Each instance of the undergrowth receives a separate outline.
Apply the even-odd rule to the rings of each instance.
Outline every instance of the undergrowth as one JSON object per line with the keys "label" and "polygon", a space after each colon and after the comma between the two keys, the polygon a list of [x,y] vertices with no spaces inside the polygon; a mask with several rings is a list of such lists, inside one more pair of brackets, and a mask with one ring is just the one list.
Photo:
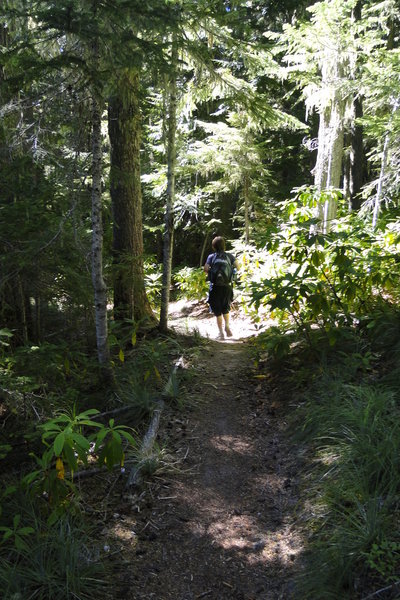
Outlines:
{"label": "undergrowth", "polygon": [[299,522],[306,538],[304,562],[298,584],[298,597],[307,600],[346,600],[362,599],[383,589],[376,597],[390,599],[400,598],[400,530],[398,525],[400,516],[400,347],[398,340],[400,312],[392,306],[387,305],[378,309],[356,328],[342,327],[335,330],[335,344],[331,343],[321,330],[315,328],[307,341],[293,329],[285,332],[276,328],[260,336],[256,344],[256,355],[260,365],[267,358],[270,367],[279,369],[285,380],[283,384],[291,389],[291,401],[295,406],[291,424],[293,441],[306,450],[305,466],[302,475],[302,490]]}
{"label": "undergrowth", "polygon": [[[6,600],[46,599],[57,600],[69,599],[88,600],[104,597],[104,563],[97,533],[82,509],[81,483],[76,485],[75,474],[81,470],[104,466],[111,472],[115,466],[123,473],[125,457],[139,461],[143,458],[138,455],[140,431],[146,427],[158,400],[162,397],[179,409],[179,376],[170,374],[174,363],[184,352],[178,339],[172,336],[167,338],[148,331],[140,335],[133,323],[123,328],[114,327],[111,339],[112,362],[114,377],[109,386],[99,385],[99,372],[95,359],[65,341],[15,348],[3,346],[0,356],[0,413],[3,423],[0,438],[1,469],[3,489],[0,498],[0,596]],[[160,470],[166,451],[161,451],[146,464],[149,473]],[[12,335],[8,333],[2,337],[7,341]]]}
{"label": "undergrowth", "polygon": [[[73,598],[81,600],[94,600],[104,595],[104,570],[100,554],[101,550],[95,542],[88,523],[85,523],[78,513],[62,514],[57,522],[50,525],[46,518],[46,509],[44,500],[37,499],[33,500],[23,492],[10,497],[10,501],[4,507],[2,522],[15,519],[15,515],[19,514],[27,534],[21,533],[19,543],[15,543],[0,553],[0,586],[4,600],[26,600],[31,597],[40,600],[65,600]],[[14,532],[12,541],[17,541]]]}

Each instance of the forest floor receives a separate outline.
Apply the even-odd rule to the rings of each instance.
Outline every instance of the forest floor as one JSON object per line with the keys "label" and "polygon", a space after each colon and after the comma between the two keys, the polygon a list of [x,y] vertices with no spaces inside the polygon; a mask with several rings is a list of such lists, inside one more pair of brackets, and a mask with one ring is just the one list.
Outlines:
{"label": "forest floor", "polygon": [[273,600],[294,598],[294,578],[301,569],[303,542],[296,523],[296,509],[299,499],[299,458],[287,435],[288,401],[270,374],[256,378],[249,349],[249,338],[257,333],[248,319],[235,314],[232,326],[234,338],[224,341],[215,341],[216,327],[215,320],[202,305],[184,303],[172,306],[170,326],[199,345],[190,366],[193,373],[185,384],[185,402],[179,410],[167,407],[163,412],[159,430],[160,468],[144,485],[127,495],[121,479],[108,490],[103,498],[103,528],[101,532],[112,573],[112,587],[106,596],[111,599],[140,600],[192,600],[205,598],[209,600]]}

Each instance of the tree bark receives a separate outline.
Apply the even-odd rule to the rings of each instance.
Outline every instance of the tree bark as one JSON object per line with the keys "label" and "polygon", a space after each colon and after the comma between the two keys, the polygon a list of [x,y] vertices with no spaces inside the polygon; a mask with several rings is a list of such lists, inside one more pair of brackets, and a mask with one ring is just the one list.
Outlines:
{"label": "tree bark", "polygon": [[[350,132],[350,147],[348,171],[348,185],[347,194],[349,201],[349,206],[350,210],[358,210],[361,205],[361,200],[359,195],[364,181],[364,174],[365,160],[363,140],[363,129],[361,125],[355,122],[363,116],[363,112],[362,97],[356,96],[353,101],[353,117]],[[360,0],[355,5],[353,11],[353,17],[356,22],[360,22],[362,17],[362,6]],[[355,67],[357,73],[357,61]]]}
{"label": "tree bark", "polygon": [[[333,72],[323,69],[323,83],[324,79],[327,87],[333,83],[336,88],[328,105],[322,108],[320,112],[320,120],[318,136],[318,151],[315,172],[315,185],[319,194],[332,188],[336,189],[340,188],[341,181],[344,138],[343,127],[345,103],[337,86],[337,82],[342,78],[342,67],[340,63],[339,56]],[[332,221],[336,217],[337,205],[335,200],[331,199],[319,204],[317,213],[321,223],[321,229],[325,232],[329,231]]]}
{"label": "tree bark", "polygon": [[209,233],[207,230],[207,232],[204,239],[200,256],[200,262],[199,266],[202,267],[203,267],[204,263],[204,258],[205,254],[209,239]]}
{"label": "tree bark", "polygon": [[245,231],[245,241],[248,245],[250,238],[250,227],[249,204],[249,193],[250,185],[249,176],[245,173],[243,185],[244,207]]}
{"label": "tree bark", "polygon": [[94,289],[96,334],[98,358],[100,364],[108,369],[109,359],[107,316],[107,290],[103,275],[103,260],[102,256],[103,244],[102,209],[102,192],[101,188],[102,164],[101,110],[100,102],[97,96],[97,92],[94,91],[92,97],[92,280]]}
{"label": "tree bark", "polygon": [[115,82],[115,91],[109,102],[108,120],[111,149],[111,160],[110,187],[113,216],[113,263],[114,285],[114,316],[116,320],[134,319],[138,321],[147,317],[154,318],[145,290],[143,258],[142,201],[140,171],[141,119],[139,103],[139,74],[136,70],[129,68],[118,73]]}
{"label": "tree bark", "polygon": [[172,46],[171,63],[172,69],[169,88],[169,102],[168,123],[167,146],[167,184],[164,237],[163,246],[163,267],[161,299],[160,320],[159,327],[161,332],[166,332],[168,328],[168,314],[170,293],[172,261],[174,230],[174,217],[173,213],[175,193],[176,151],[176,124],[177,102],[177,73],[178,51],[176,35],[174,35]]}
{"label": "tree bark", "polygon": [[[355,122],[354,123],[351,130],[351,145],[350,168],[350,204],[352,210],[358,210],[361,205],[361,199],[359,195],[364,181],[365,157],[363,139],[363,126]],[[363,114],[362,102],[361,98],[355,98],[354,103],[354,120],[361,118]]]}

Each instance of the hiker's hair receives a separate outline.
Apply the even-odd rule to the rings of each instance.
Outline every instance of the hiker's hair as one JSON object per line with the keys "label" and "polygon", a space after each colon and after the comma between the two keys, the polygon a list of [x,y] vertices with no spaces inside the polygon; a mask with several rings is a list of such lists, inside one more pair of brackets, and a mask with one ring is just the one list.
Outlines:
{"label": "hiker's hair", "polygon": [[221,252],[225,251],[225,239],[221,236],[216,236],[212,241],[212,248],[217,252]]}

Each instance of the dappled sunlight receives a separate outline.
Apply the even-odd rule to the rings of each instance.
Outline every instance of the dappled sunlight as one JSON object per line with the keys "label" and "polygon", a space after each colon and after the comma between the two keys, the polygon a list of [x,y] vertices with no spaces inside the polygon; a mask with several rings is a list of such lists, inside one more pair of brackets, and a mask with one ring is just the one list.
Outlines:
{"label": "dappled sunlight", "polygon": [[[209,306],[204,302],[181,300],[171,304],[169,314],[172,327],[180,333],[188,335],[197,333],[202,337],[213,339],[217,339],[218,335],[218,331],[215,316],[209,312]],[[232,337],[225,337],[224,343],[231,343],[240,340],[252,337],[257,336],[260,332],[269,323],[266,319],[262,327],[258,324],[254,323],[252,319],[241,311],[237,309],[231,311],[230,320],[230,324],[233,335]]]}
{"label": "dappled sunlight", "polygon": [[210,439],[210,445],[214,447],[215,449],[229,453],[236,453],[244,455],[251,455],[254,451],[254,447],[250,439],[247,439],[242,436],[239,437],[230,435],[219,435]]}
{"label": "dappled sunlight", "polygon": [[[242,514],[237,510],[220,505],[220,513],[225,508],[224,515],[220,515],[211,522],[205,530],[201,524],[201,515],[198,515],[199,521],[194,521],[190,528],[192,533],[196,537],[205,536],[209,538],[212,547],[217,547],[230,554],[233,552],[238,553],[242,560],[250,566],[262,563],[274,563],[278,561],[284,565],[290,565],[300,554],[303,550],[303,541],[300,535],[294,533],[288,525],[284,524],[278,527],[268,528],[263,528],[259,520],[259,515],[252,515]],[[206,505],[203,510],[207,510]]]}

